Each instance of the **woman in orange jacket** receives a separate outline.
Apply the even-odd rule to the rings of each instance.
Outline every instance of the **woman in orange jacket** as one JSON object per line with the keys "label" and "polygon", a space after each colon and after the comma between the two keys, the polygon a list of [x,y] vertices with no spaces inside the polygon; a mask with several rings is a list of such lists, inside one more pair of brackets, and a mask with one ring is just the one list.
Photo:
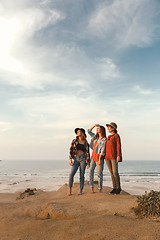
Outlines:
{"label": "woman in orange jacket", "polygon": [[118,171],[118,162],[122,162],[122,158],[121,143],[120,137],[118,133],[117,132],[117,127],[116,123],[112,122],[110,124],[106,124],[108,131],[110,134],[107,139],[106,144],[106,153],[105,157],[107,165],[111,175],[113,187],[112,192],[111,190],[110,194],[120,194],[121,190],[120,177]]}

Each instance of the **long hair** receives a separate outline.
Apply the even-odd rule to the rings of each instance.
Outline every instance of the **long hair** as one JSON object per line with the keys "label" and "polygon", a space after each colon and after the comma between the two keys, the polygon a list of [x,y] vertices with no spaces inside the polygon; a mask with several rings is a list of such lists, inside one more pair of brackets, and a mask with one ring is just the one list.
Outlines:
{"label": "long hair", "polygon": [[[102,138],[106,138],[106,132],[105,127],[101,126],[99,126],[100,128],[101,133],[102,137]],[[95,140],[97,140],[99,138],[99,134],[98,132],[95,136]]]}
{"label": "long hair", "polygon": [[102,137],[102,138],[106,138],[106,130],[104,126],[100,126]]}
{"label": "long hair", "polygon": [[95,139],[96,141],[99,137],[99,134],[97,133],[96,132]]}

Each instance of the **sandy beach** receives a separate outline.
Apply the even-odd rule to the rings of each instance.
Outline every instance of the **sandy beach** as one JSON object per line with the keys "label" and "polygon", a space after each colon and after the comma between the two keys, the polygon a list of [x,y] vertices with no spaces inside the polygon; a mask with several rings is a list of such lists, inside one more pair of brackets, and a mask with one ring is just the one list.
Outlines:
{"label": "sandy beach", "polygon": [[123,191],[120,195],[109,195],[110,187],[104,187],[103,192],[99,194],[97,189],[95,194],[90,194],[90,187],[86,182],[83,195],[78,196],[79,184],[74,184],[72,196],[67,196],[68,189],[67,184],[63,185],[58,191],[44,192],[40,190],[36,191],[34,195],[24,197],[24,199],[17,199],[20,195],[20,193],[10,194],[0,194],[0,240],[65,240],[74,239],[78,240],[83,239],[89,240],[98,239],[106,239],[110,240],[114,239],[135,240],[156,240],[160,239],[160,219],[137,218],[132,208],[137,206],[137,197],[128,193]]}

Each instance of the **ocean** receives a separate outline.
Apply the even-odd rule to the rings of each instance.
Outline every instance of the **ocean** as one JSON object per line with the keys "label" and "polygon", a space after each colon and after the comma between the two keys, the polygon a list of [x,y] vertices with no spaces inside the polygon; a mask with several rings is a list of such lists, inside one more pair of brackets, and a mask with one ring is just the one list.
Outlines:
{"label": "ocean", "polygon": [[[51,191],[56,190],[62,186],[63,184],[68,183],[68,178],[70,171],[71,167],[69,166],[68,161],[60,160],[48,161],[43,161],[0,161],[0,193],[13,193],[19,191],[25,190],[27,188],[34,188],[41,189],[45,191]],[[143,194],[147,191],[153,190],[160,191],[160,161],[143,161],[139,160],[133,161],[125,161],[125,160],[121,163],[119,163],[119,171],[121,182],[122,189],[132,194],[139,195]],[[112,187],[110,175],[105,162],[104,173],[104,186],[108,186]],[[79,170],[75,176],[75,182],[79,182]],[[89,180],[89,168],[85,175],[85,180]],[[97,175],[95,169],[95,180],[97,180]]]}

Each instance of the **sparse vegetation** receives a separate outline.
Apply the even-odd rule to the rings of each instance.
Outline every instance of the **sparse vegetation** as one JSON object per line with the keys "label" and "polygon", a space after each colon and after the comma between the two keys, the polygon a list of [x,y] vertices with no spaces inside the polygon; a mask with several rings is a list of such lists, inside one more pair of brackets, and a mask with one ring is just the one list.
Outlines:
{"label": "sparse vegetation", "polygon": [[135,209],[135,213],[138,215],[144,216],[147,217],[151,216],[152,217],[160,217],[160,192],[155,191],[151,190],[149,193],[145,192],[145,194],[141,196],[137,197],[138,205],[137,209],[136,207]]}

